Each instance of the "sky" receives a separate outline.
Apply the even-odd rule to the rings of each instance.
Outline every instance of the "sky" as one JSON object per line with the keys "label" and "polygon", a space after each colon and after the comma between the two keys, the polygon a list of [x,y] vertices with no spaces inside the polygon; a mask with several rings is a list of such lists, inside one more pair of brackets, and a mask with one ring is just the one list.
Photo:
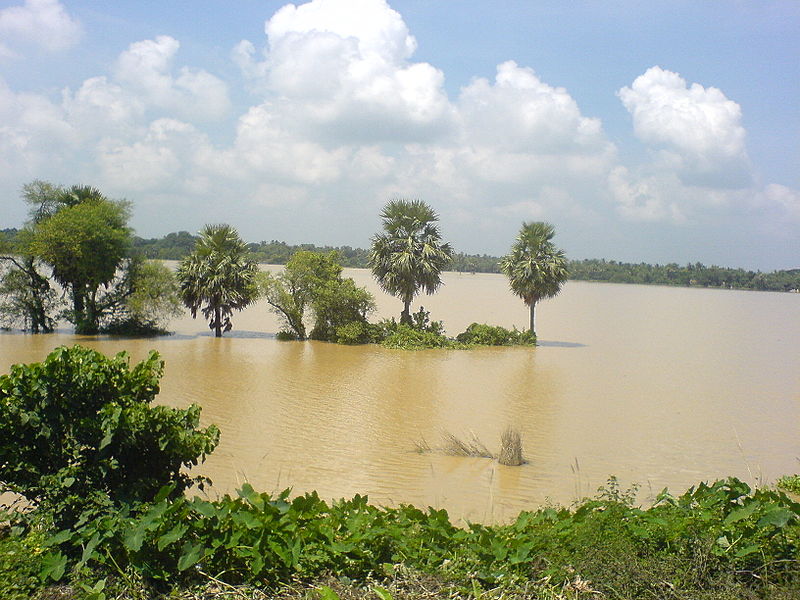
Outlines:
{"label": "sky", "polygon": [[379,210],[392,198],[421,198],[438,212],[442,234],[459,252],[505,254],[524,220],[554,223],[557,243],[572,259],[599,258],[629,262],[710,264],[768,270],[800,267],[800,3],[795,0],[667,0],[663,2],[556,0],[315,0],[294,4],[269,0],[135,0],[0,0],[0,228],[22,226],[27,215],[20,188],[36,178],[63,185],[86,184],[132,204],[131,226],[144,238],[225,222],[237,228],[244,239],[366,247],[380,227]]}

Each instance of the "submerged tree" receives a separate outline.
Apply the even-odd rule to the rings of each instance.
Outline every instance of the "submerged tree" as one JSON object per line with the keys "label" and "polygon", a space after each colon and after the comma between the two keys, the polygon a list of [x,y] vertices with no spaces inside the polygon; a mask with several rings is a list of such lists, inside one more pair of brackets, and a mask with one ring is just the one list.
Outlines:
{"label": "submerged tree", "polygon": [[557,248],[551,241],[556,232],[552,224],[541,222],[524,223],[509,253],[500,260],[500,269],[508,277],[512,292],[522,298],[530,310],[530,331],[535,334],[535,305],[540,300],[556,296],[568,277],[567,263],[563,250]]}
{"label": "submerged tree", "polygon": [[223,332],[232,329],[230,318],[234,310],[242,310],[258,298],[258,289],[256,284],[257,264],[251,258],[247,247],[235,229],[225,224],[205,226],[200,232],[200,236],[192,253],[180,263],[177,274],[182,299],[195,319],[198,309],[209,322],[209,327],[214,330],[216,337],[221,337]]}
{"label": "submerged tree", "polygon": [[441,285],[441,271],[451,263],[453,251],[449,243],[442,243],[437,223],[438,215],[425,203],[419,200],[395,199],[386,204],[381,213],[383,232],[373,236],[369,265],[377,282],[388,293],[401,299],[403,306],[401,323],[411,324],[410,306],[415,296],[423,289],[428,295],[434,293]]}
{"label": "submerged tree", "polygon": [[50,266],[54,279],[70,292],[72,303],[71,319],[74,323],[76,334],[93,334],[99,331],[102,312],[100,286],[108,287],[115,277],[125,258],[129,256],[131,232],[127,225],[129,214],[128,203],[121,201],[111,201],[92,188],[76,187],[62,196],[64,200],[58,210],[35,224],[33,230],[32,252]]}
{"label": "submerged tree", "polygon": [[305,318],[309,306],[314,314],[314,324],[310,338],[326,341],[336,341],[338,328],[354,322],[365,323],[367,314],[374,309],[374,299],[367,290],[357,287],[351,278],[341,278],[342,268],[336,252],[324,253],[308,251],[298,251],[290,258],[283,271],[279,275],[264,274],[260,284],[266,300],[274,312],[281,317],[290,336],[302,340],[307,338]]}

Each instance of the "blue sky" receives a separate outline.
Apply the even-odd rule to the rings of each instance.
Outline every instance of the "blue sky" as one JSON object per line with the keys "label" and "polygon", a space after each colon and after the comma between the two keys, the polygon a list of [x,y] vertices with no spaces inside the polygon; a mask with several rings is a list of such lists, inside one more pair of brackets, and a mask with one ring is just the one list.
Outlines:
{"label": "blue sky", "polygon": [[0,0],[0,227],[20,226],[26,215],[18,193],[23,184],[37,178],[63,184],[86,183],[134,204],[133,226],[144,238],[229,221],[246,239],[365,246],[379,226],[379,208],[392,197],[419,197],[440,212],[442,233],[459,251],[504,254],[523,220],[547,220],[556,224],[557,240],[571,258],[601,257],[634,262],[697,262],[771,270],[800,267],[800,5],[797,1],[617,2],[350,0],[203,2]]}

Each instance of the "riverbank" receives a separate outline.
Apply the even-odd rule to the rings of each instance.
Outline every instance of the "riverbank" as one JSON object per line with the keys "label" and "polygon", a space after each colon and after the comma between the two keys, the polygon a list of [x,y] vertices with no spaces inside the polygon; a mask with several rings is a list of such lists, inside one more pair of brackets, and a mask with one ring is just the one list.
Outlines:
{"label": "riverbank", "polygon": [[[452,525],[446,512],[405,506],[393,509],[373,507],[364,496],[328,504],[312,493],[289,499],[288,492],[271,497],[244,486],[237,495],[214,502],[180,499],[144,507],[130,514],[110,515],[67,534],[50,537],[34,530],[15,538],[8,529],[0,533],[0,595],[7,600],[54,600],[239,598],[420,600],[424,598],[572,598],[680,598],[725,600],[796,598],[800,590],[800,506],[778,490],[752,489],[735,478],[696,486],[678,497],[664,492],[652,508],[637,508],[634,490],[622,490],[613,478],[597,495],[570,508],[549,507],[522,513],[509,525]],[[43,584],[38,577],[56,550],[72,557],[66,570],[77,569],[59,586]]]}

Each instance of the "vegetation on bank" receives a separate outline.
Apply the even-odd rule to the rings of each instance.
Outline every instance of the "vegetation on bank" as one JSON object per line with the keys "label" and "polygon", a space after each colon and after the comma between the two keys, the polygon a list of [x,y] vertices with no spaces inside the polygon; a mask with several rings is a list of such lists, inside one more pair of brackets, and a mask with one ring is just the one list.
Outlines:
{"label": "vegetation on bank", "polygon": [[[689,287],[714,287],[718,288],[786,292],[800,289],[800,268],[767,272],[694,263],[683,265],[675,263],[662,264],[630,263],[601,259],[567,260],[569,279],[585,281],[663,285]],[[274,240],[248,244],[258,261],[265,264],[285,264],[294,252],[301,250],[324,252],[337,251],[341,257],[341,262],[344,267],[367,268],[368,250],[348,246],[334,247],[309,244],[293,245]],[[185,255],[188,242],[195,237],[187,232],[169,233],[165,238],[135,239],[135,246],[150,258],[179,260]],[[454,253],[449,270],[468,273],[500,273],[500,257],[459,253]]]}
{"label": "vegetation on bank", "polygon": [[[622,490],[613,477],[595,498],[580,501],[573,508],[547,507],[521,512],[510,524],[453,524],[445,510],[372,506],[364,495],[328,503],[312,492],[300,495],[259,493],[246,483],[236,494],[211,501],[182,495],[190,479],[179,467],[201,462],[217,443],[216,428],[197,429],[198,409],[181,410],[149,406],[157,390],[161,364],[156,354],[131,368],[123,354],[111,359],[79,346],[55,350],[43,364],[18,365],[0,379],[0,486],[25,496],[30,506],[5,513],[0,531],[0,596],[10,600],[26,598],[74,598],[83,600],[214,597],[214,590],[243,598],[300,597],[330,600],[336,597],[470,598],[794,598],[800,591],[800,505],[781,492],[750,487],[736,478],[701,484],[676,497],[664,490],[649,509],[636,506],[635,490]],[[77,398],[98,398],[88,406]],[[66,443],[50,444],[55,435]]]}

